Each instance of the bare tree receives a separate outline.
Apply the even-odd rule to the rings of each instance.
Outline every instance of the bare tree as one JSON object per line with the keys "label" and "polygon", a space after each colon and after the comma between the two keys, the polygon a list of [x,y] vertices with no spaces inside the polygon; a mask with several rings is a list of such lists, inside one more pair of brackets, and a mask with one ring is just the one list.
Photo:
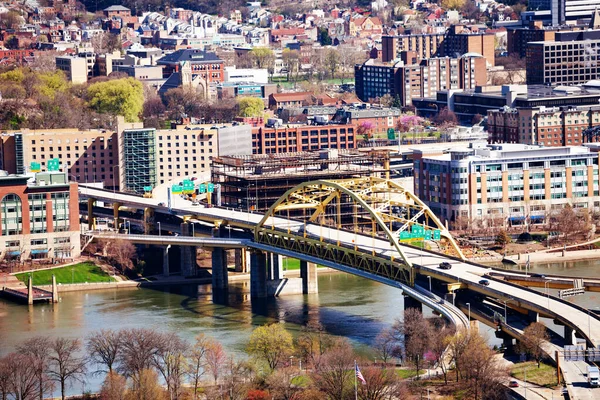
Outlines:
{"label": "bare tree", "polygon": [[7,400],[9,394],[11,389],[10,380],[11,372],[8,365],[10,361],[9,356],[4,356],[6,357],[0,358],[0,400]]}
{"label": "bare tree", "polygon": [[385,365],[395,356],[401,354],[401,349],[399,348],[398,341],[392,329],[385,329],[376,337],[375,344],[375,350],[378,356]]}
{"label": "bare tree", "polygon": [[403,350],[406,360],[410,362],[415,366],[415,370],[418,372],[423,361],[423,356],[429,348],[429,342],[431,326],[418,309],[414,308],[408,308],[404,313],[404,320],[396,320],[392,328],[395,332],[396,337],[401,340]]}
{"label": "bare tree", "polygon": [[179,399],[182,395],[183,382],[187,366],[185,355],[189,348],[189,344],[174,333],[163,334],[161,340],[162,344],[154,356],[154,364],[162,376],[167,385],[167,390],[170,400],[174,400]]}
{"label": "bare tree", "polygon": [[429,352],[437,365],[441,369],[444,376],[445,383],[447,384],[448,382],[447,376],[450,365],[450,357],[447,351],[449,342],[455,333],[455,329],[452,327],[447,325],[443,319],[437,318],[432,321],[433,329],[429,331],[430,336],[429,340],[430,344],[429,348]]}
{"label": "bare tree", "polygon": [[211,342],[204,334],[201,334],[196,337],[196,341],[188,354],[187,374],[193,387],[193,399],[197,399],[200,380],[206,371],[206,354]]}
{"label": "bare tree", "polygon": [[51,342],[49,338],[39,336],[27,340],[21,345],[17,347],[17,352],[26,355],[34,370],[37,381],[37,388],[40,400],[44,400],[44,394],[51,390],[52,384],[48,377],[47,372],[50,360],[50,348]]}
{"label": "bare tree", "polygon": [[129,398],[137,400],[164,400],[164,391],[158,381],[158,375],[153,369],[143,369],[138,373],[138,382],[132,382],[132,387]]}
{"label": "bare tree", "polygon": [[[5,374],[6,393],[12,395],[17,400],[25,400],[34,399],[38,390],[39,382],[35,361],[31,356],[18,353],[12,353],[1,359]],[[4,388],[3,393],[4,396]]]}
{"label": "bare tree", "polygon": [[220,377],[227,359],[226,355],[221,344],[213,340],[208,347],[205,354],[206,360],[206,368],[210,373],[214,379],[214,383],[217,384],[219,377]]}
{"label": "bare tree", "polygon": [[141,328],[126,330],[121,331],[122,341],[122,349],[118,358],[119,368],[123,372],[124,376],[132,378],[134,391],[139,390],[143,371],[152,369],[154,358],[162,346],[161,339],[161,335],[157,334],[154,330]]}
{"label": "bare tree", "polygon": [[340,66],[340,57],[338,52],[335,48],[331,48],[326,51],[324,61],[327,69],[330,73],[331,79],[335,79],[335,74]]}
{"label": "bare tree", "polygon": [[82,380],[86,371],[86,364],[85,359],[76,355],[82,350],[81,342],[77,339],[68,339],[58,337],[50,343],[50,352],[48,375],[51,379],[59,383],[60,387],[62,400],[65,400],[65,391],[67,383],[74,380]]}
{"label": "bare tree", "polygon": [[355,353],[347,340],[341,339],[323,355],[317,367],[311,377],[316,387],[326,394],[329,398],[339,400],[345,399],[348,394],[349,384],[353,379],[353,375],[347,373],[354,368]]}
{"label": "bare tree", "polygon": [[543,348],[546,343],[550,340],[546,326],[540,322],[534,322],[524,329],[522,338],[518,343],[518,350],[529,355],[536,360],[539,369],[542,360],[544,358],[545,352]]}
{"label": "bare tree", "polygon": [[252,387],[252,378],[254,374],[251,366],[252,365],[245,361],[236,361],[233,357],[229,357],[227,361],[224,364],[224,374],[222,382],[222,391],[228,395],[230,400],[246,400],[248,392]]}
{"label": "bare tree", "polygon": [[303,327],[302,332],[296,340],[296,344],[299,357],[303,359],[306,365],[317,368],[321,356],[335,344],[334,338],[326,333],[322,324],[315,322],[310,322],[305,326]]}
{"label": "bare tree", "polygon": [[374,366],[369,366],[360,369],[366,382],[358,387],[358,397],[362,400],[377,400],[381,399],[392,398],[398,382],[398,377],[394,369],[381,369]]}
{"label": "bare tree", "polygon": [[119,332],[112,330],[101,330],[90,335],[87,340],[87,350],[91,360],[96,364],[100,364],[106,367],[108,373],[112,373],[116,366],[122,347],[122,342]]}
{"label": "bare tree", "polygon": [[274,396],[272,397],[283,400],[297,400],[299,397],[299,391],[301,390],[297,385],[292,382],[294,378],[299,375],[299,370],[292,367],[285,367],[287,368],[282,368],[275,371],[265,380],[270,393]]}

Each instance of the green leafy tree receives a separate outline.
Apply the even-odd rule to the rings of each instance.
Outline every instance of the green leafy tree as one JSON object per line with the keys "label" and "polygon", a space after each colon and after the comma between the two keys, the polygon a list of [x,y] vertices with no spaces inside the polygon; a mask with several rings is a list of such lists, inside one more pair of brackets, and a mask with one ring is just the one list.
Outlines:
{"label": "green leafy tree", "polygon": [[327,46],[332,45],[332,40],[328,32],[327,28],[323,27],[321,27],[318,33],[319,39],[320,44],[323,46]]}
{"label": "green leafy tree", "polygon": [[281,324],[271,324],[258,327],[252,332],[247,349],[249,353],[258,359],[266,362],[271,370],[275,370],[279,366],[293,354],[293,340],[291,334],[285,330]]}
{"label": "green leafy tree", "polygon": [[38,75],[39,80],[39,84],[37,87],[38,92],[42,95],[50,98],[54,98],[57,93],[64,93],[69,87],[69,83],[68,83],[64,74],[62,71],[57,70],[57,71],[42,73]]}
{"label": "green leafy tree", "polygon": [[259,117],[263,115],[264,107],[264,103],[262,99],[253,97],[242,97],[238,99],[239,112],[242,117]]}
{"label": "green leafy tree", "polygon": [[135,122],[139,120],[139,116],[143,109],[144,99],[142,83],[132,78],[123,78],[104,82],[100,82],[90,85],[87,92],[89,106],[94,110],[100,113],[106,113],[116,115],[122,115],[127,122]]}
{"label": "green leafy tree", "polygon": [[254,63],[257,68],[264,68],[268,69],[271,74],[274,66],[275,57],[273,51],[266,47],[254,47],[250,52],[251,57]]}

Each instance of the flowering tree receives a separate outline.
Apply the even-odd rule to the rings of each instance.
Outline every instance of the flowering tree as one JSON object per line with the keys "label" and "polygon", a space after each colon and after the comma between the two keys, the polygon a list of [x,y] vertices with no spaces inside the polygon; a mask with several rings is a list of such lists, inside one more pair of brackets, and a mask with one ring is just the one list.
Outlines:
{"label": "flowering tree", "polygon": [[403,132],[409,132],[415,130],[415,128],[423,126],[424,119],[418,116],[414,115],[407,114],[402,116],[401,116],[397,123],[396,127],[398,131]]}
{"label": "flowering tree", "polygon": [[366,120],[368,121],[365,121],[361,122],[357,129],[357,133],[358,135],[362,135],[365,139],[365,140],[369,140],[371,139],[373,135],[372,130],[374,128],[374,124],[370,121]]}

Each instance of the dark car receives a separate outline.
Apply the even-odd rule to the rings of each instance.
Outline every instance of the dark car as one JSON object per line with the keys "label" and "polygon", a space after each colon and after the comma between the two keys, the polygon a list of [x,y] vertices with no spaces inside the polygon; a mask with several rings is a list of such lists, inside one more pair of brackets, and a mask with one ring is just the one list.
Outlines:
{"label": "dark car", "polygon": [[485,279],[483,279],[479,281],[479,284],[485,286],[489,286],[490,284],[489,280]]}
{"label": "dark car", "polygon": [[544,279],[547,277],[543,274],[541,274],[535,273],[537,274],[532,274],[531,277],[536,278],[540,278]]}
{"label": "dark car", "polygon": [[519,385],[518,381],[514,380],[511,380],[509,383],[509,387],[514,388],[519,387]]}
{"label": "dark car", "polygon": [[441,269],[448,270],[452,268],[451,264],[447,262],[443,262],[439,264],[439,268]]}

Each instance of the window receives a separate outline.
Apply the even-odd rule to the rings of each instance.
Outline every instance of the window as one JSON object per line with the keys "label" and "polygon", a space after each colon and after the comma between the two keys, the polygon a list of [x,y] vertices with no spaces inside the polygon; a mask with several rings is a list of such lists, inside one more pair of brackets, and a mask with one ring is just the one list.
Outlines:
{"label": "window", "polygon": [[2,214],[1,224],[2,222],[2,235],[5,236],[14,235],[23,233],[22,218],[22,210],[21,199],[15,194],[7,194],[2,199],[0,206],[0,211]]}

